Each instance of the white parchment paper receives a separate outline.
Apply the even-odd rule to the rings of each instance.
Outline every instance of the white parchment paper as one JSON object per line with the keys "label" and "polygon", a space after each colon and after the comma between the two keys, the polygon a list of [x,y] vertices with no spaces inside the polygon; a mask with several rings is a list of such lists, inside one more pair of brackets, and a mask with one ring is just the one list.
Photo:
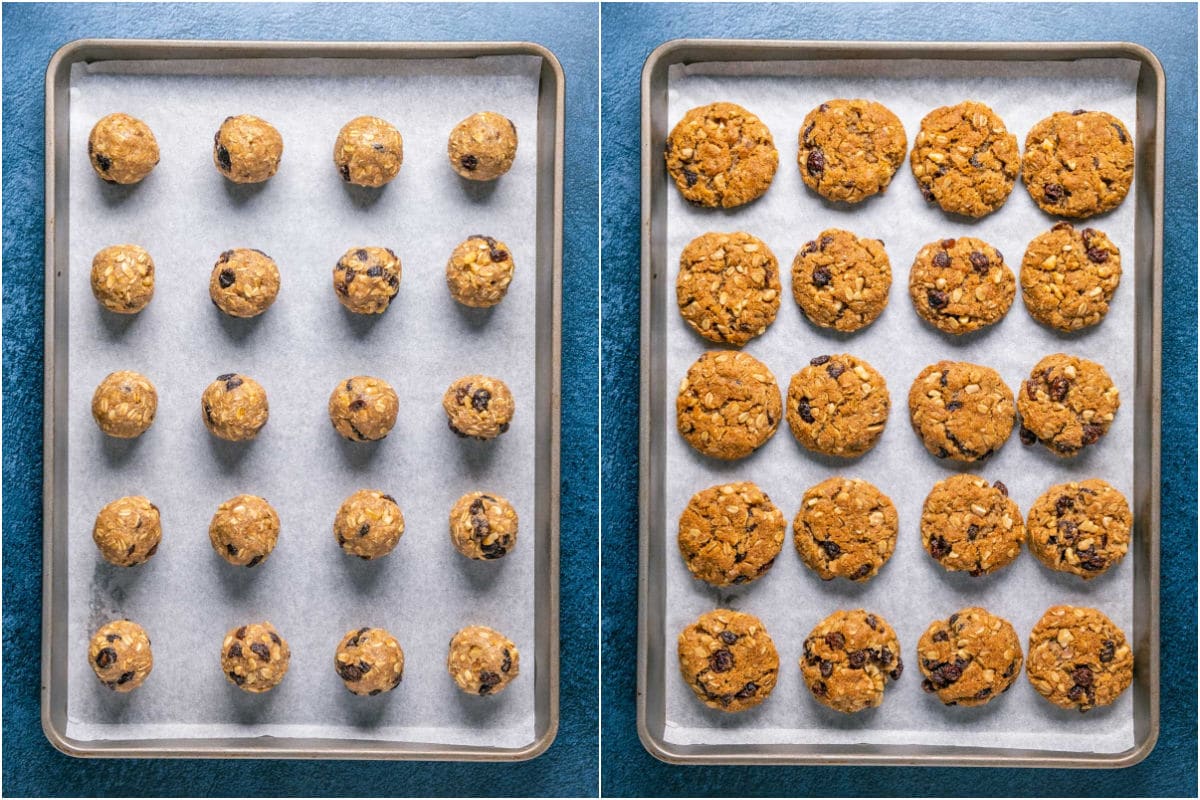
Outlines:
{"label": "white parchment paper", "polygon": [[[509,56],[472,59],[391,61],[296,59],[264,67],[261,61],[118,63],[74,66],[71,79],[69,495],[69,654],[68,735],[86,740],[270,736],[520,746],[534,740],[534,509],[535,231],[538,58]],[[119,188],[99,182],[88,163],[85,138],[99,116],[121,110],[147,121],[160,143],[161,163],[141,186]],[[508,635],[522,652],[522,673],[503,694],[487,699],[459,693],[444,668],[448,643],[455,630],[471,623],[492,626]],[[331,162],[339,127],[361,113],[381,116],[396,125],[404,137],[404,163],[398,178],[380,191],[344,185]],[[252,570],[230,566],[213,553],[206,534],[219,502],[242,492],[266,496],[283,520],[279,545],[265,564]],[[521,516],[523,531],[515,551],[499,562],[472,562],[452,549],[447,530],[448,511],[460,494],[477,489],[505,494]],[[277,260],[282,289],[274,306],[254,321],[226,318],[208,300],[208,276],[219,253],[234,246],[260,248]],[[126,570],[105,564],[90,539],[94,515],[110,499],[142,492],[160,507],[165,537],[155,558],[141,567]],[[446,162],[446,137],[460,119],[487,108],[512,118],[522,138],[512,170],[497,182],[479,185],[459,179]],[[505,301],[490,311],[464,309],[445,289],[444,264],[457,243],[474,233],[496,236],[511,247],[516,272]],[[278,127],[286,144],[279,173],[265,184],[238,188],[212,165],[212,136],[226,115],[258,114]],[[393,554],[371,563],[343,555],[332,537],[332,521],[342,499],[361,487],[393,493],[405,514],[406,532]],[[222,637],[231,627],[267,618],[291,644],[291,669],[279,688],[259,697],[227,683],[218,664]],[[364,625],[386,627],[398,638],[406,654],[404,681],[394,692],[368,699],[349,694],[332,668],[335,646],[346,631]],[[510,432],[489,444],[462,440],[450,433],[439,400],[452,379],[478,372],[502,377],[515,393],[516,411]],[[345,249],[364,245],[391,246],[403,261],[402,283],[389,311],[376,319],[351,315],[334,298],[331,269]],[[144,625],[152,638],[156,665],[147,683],[131,695],[116,695],[97,683],[86,660],[87,640],[100,624],[125,615]],[[123,241],[144,245],[157,263],[155,299],[134,319],[103,312],[90,294],[89,269],[95,251]],[[400,418],[389,438],[374,444],[348,443],[330,427],[325,404],[338,381],[361,373],[386,378],[400,395]],[[227,444],[210,435],[200,419],[200,393],[218,374],[236,371],[256,377],[269,393],[271,420],[253,443]],[[150,432],[129,443],[107,438],[90,419],[90,397],[101,378],[118,368],[142,371],[158,386],[160,411]]]}
{"label": "white parchment paper", "polygon": [[[979,709],[948,707],[921,691],[915,645],[929,623],[967,605],[982,605],[1011,621],[1023,642],[1044,610],[1058,602],[1099,607],[1131,635],[1133,568],[1130,558],[1090,583],[1045,569],[1026,550],[1012,565],[989,577],[947,573],[928,556],[919,540],[921,504],[934,483],[958,470],[1005,482],[1024,515],[1038,495],[1057,482],[1101,476],[1129,496],[1133,487],[1133,289],[1133,196],[1115,211],[1086,223],[1106,231],[1121,249],[1127,278],[1118,289],[1106,321],[1085,333],[1059,336],[1030,318],[1019,296],[1003,321],[974,335],[952,339],[922,322],[913,309],[906,287],[912,260],[923,243],[970,234],[998,247],[1016,274],[1028,241],[1055,222],[1036,207],[1019,181],[1003,209],[976,222],[950,216],[923,202],[906,158],[886,193],[855,206],[830,205],[803,185],[796,161],[798,131],[808,110],[833,97],[868,97],[888,105],[902,120],[911,147],[923,116],[934,107],[976,98],[994,108],[1021,143],[1034,123],[1056,111],[1083,108],[1110,111],[1134,130],[1137,66],[1124,61],[1091,61],[1070,63],[898,62],[699,63],[672,67],[669,76],[669,125],[692,107],[724,99],[746,106],[769,125],[780,153],[780,168],[764,198],[729,213],[692,207],[668,186],[668,385],[673,387],[708,344],[689,330],[674,305],[674,280],[681,248],[703,232],[745,230],[765,240],[780,262],[784,296],[775,324],[745,348],[771,368],[784,394],[791,376],[817,354],[849,352],[865,358],[885,376],[892,401],[888,425],[875,449],[856,461],[819,457],[796,443],[785,420],[767,444],[749,458],[727,464],[700,456],[672,431],[667,433],[666,515],[661,528],[668,550],[666,613],[666,740],[675,743],[821,743],[930,744],[1112,753],[1134,745],[1132,695],[1126,691],[1114,705],[1082,714],[1059,710],[1037,695],[1023,674],[1008,693]],[[1059,351],[1102,362],[1125,400],[1106,439],[1074,459],[1060,460],[1042,446],[1023,447],[1016,434],[983,466],[962,466],[928,456],[908,422],[907,393],[919,370],[941,359],[964,360],[995,367],[1015,392],[1040,358]],[[678,518],[691,495],[704,487],[734,480],[755,480],[789,520],[788,540],[770,573],[752,584],[721,592],[691,578],[681,558],[674,557]],[[792,545],[790,524],[806,488],[837,474],[871,480],[893,499],[900,517],[899,541],[892,559],[866,585],[822,581],[802,564]],[[780,652],[781,671],[774,694],[755,710],[734,715],[709,710],[697,701],[674,667],[676,636],[695,616],[722,605],[760,616]],[[818,621],[839,608],[859,607],[882,614],[897,629],[906,668],[900,681],[888,685],[883,706],[848,717],[818,704],[804,685],[797,665],[805,636]],[[790,265],[798,249],[829,226],[884,240],[894,273],[889,306],[873,325],[853,335],[841,335],[810,324],[791,297]],[[668,391],[664,419],[675,421],[674,391]]]}

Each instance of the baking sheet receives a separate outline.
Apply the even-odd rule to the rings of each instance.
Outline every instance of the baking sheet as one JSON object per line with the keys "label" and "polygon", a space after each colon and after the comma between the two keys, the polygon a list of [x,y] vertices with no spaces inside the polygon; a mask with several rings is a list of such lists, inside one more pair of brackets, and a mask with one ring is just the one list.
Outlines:
{"label": "baking sheet", "polygon": [[[691,207],[667,184],[666,386],[674,388],[697,356],[713,346],[687,329],[673,301],[679,251],[694,237],[710,230],[745,230],[765,240],[779,260],[785,297],[774,325],[744,348],[771,368],[784,394],[790,377],[816,354],[850,352],[865,358],[886,378],[892,402],[888,426],[874,450],[856,461],[814,455],[796,442],[784,420],[772,440],[749,458],[726,464],[698,455],[674,430],[665,432],[665,518],[652,521],[650,529],[665,538],[665,741],[676,744],[915,744],[1117,754],[1135,745],[1132,690],[1111,706],[1082,714],[1056,709],[1037,695],[1023,675],[1005,696],[981,708],[947,708],[921,691],[915,644],[929,623],[967,605],[982,605],[1010,620],[1026,648],[1029,631],[1047,607],[1059,602],[1100,607],[1132,638],[1134,584],[1131,557],[1090,583],[1045,569],[1027,552],[995,575],[977,578],[943,571],[928,557],[919,540],[920,508],[933,483],[957,471],[970,471],[1007,484],[1022,513],[1053,483],[1102,476],[1132,499],[1134,394],[1134,197],[1110,214],[1081,223],[1105,230],[1122,249],[1125,276],[1103,325],[1075,335],[1058,335],[1032,320],[1019,297],[1003,321],[974,335],[952,339],[922,322],[912,309],[906,282],[913,257],[924,243],[969,234],[999,247],[1015,274],[1028,242],[1056,221],[1037,209],[1019,181],[1003,209],[974,223],[925,205],[905,160],[886,193],[853,207],[828,204],[803,185],[795,159],[798,131],[808,110],[829,98],[864,96],[883,102],[901,118],[911,147],[922,117],[932,108],[970,98],[990,104],[1021,144],[1032,125],[1055,111],[1085,108],[1109,111],[1135,128],[1138,65],[1130,60],[1090,60],[1073,62],[885,61],[704,62],[668,68],[668,130],[693,106],[725,99],[746,106],[771,127],[781,164],[766,196],[737,210],[715,211]],[[1105,440],[1072,460],[1060,460],[1040,446],[1024,448],[1014,434],[1002,450],[981,466],[938,461],[928,455],[908,424],[907,391],[922,367],[944,358],[985,364],[997,369],[1014,392],[1040,357],[1062,351],[1097,360],[1107,368],[1125,400]],[[719,591],[691,578],[675,546],[678,516],[695,490],[734,480],[754,480],[770,495],[789,521],[788,541],[771,571],[756,583]],[[800,562],[791,541],[790,522],[807,487],[838,474],[871,480],[893,499],[900,517],[900,537],[893,557],[869,583],[823,582]],[[779,682],[771,698],[752,711],[730,715],[704,708],[677,674],[674,637],[698,615],[719,605],[747,611],[760,616],[781,654]],[[858,607],[882,613],[897,630],[905,660],[905,675],[888,686],[882,707],[847,717],[817,704],[803,684],[797,664],[804,637],[820,619],[837,609]],[[889,307],[871,327],[850,336],[812,326],[790,296],[790,264],[799,247],[830,226],[885,240],[894,275]],[[674,428],[674,390],[668,387],[660,417]]]}
{"label": "baking sheet", "polygon": [[[71,72],[68,465],[69,662],[66,735],[78,740],[306,737],[519,747],[535,739],[534,440],[536,164],[539,57],[517,55],[443,60],[294,59],[260,60],[75,63]],[[522,651],[522,674],[503,694],[483,700],[461,694],[444,671],[451,634],[467,624],[487,624],[507,634]],[[98,181],[87,162],[86,137],[96,119],[118,109],[147,121],[161,144],[162,161],[142,186],[116,187]],[[406,157],[398,178],[380,192],[344,185],[331,162],[333,141],[344,122],[362,113],[381,115],[401,129]],[[512,170],[498,182],[474,185],[458,178],[446,164],[445,140],[456,121],[484,107],[510,116],[523,138]],[[268,562],[253,570],[233,568],[211,552],[207,525],[218,503],[240,492],[262,494],[283,520],[280,542]],[[521,514],[522,534],[516,550],[500,562],[470,562],[451,548],[447,532],[448,509],[461,494],[478,488],[504,494]],[[231,247],[259,247],[277,260],[283,285],[275,306],[254,321],[226,319],[208,300],[208,276],[219,253]],[[472,233],[490,234],[509,244],[517,268],[507,298],[490,312],[464,309],[451,299],[444,285],[444,263],[457,243]],[[134,570],[105,564],[89,538],[94,515],[105,502],[136,492],[145,494],[163,510],[164,540],[154,560]],[[290,673],[275,691],[256,697],[229,685],[218,666],[220,643],[228,628],[262,618],[273,621],[292,646]],[[264,185],[239,187],[223,179],[212,165],[211,135],[228,114],[262,115],[279,129],[286,145],[279,173]],[[344,556],[332,538],[332,519],[343,498],[365,486],[394,494],[406,518],[406,532],[393,554],[371,563]],[[478,371],[505,379],[517,400],[512,430],[491,444],[460,440],[448,431],[439,399],[451,380]],[[373,320],[349,314],[334,300],[331,268],[346,248],[367,244],[392,247],[404,263],[400,290],[388,312]],[[347,693],[332,667],[334,648],[346,630],[363,625],[388,627],[407,655],[404,682],[394,691],[373,699]],[[156,294],[148,309],[130,320],[105,314],[91,296],[88,278],[93,253],[119,241],[146,246],[157,264]],[[147,684],[127,697],[108,692],[92,676],[85,649],[94,629],[116,615],[143,623],[154,642],[155,669]],[[336,382],[360,373],[386,378],[400,396],[400,418],[390,437],[376,444],[346,443],[329,426],[325,403]],[[271,420],[255,442],[235,445],[212,438],[200,420],[199,395],[216,374],[241,371],[261,381],[270,396]],[[104,437],[90,418],[90,394],[105,374],[118,368],[143,371],[159,388],[159,413],[151,431],[130,443]]]}

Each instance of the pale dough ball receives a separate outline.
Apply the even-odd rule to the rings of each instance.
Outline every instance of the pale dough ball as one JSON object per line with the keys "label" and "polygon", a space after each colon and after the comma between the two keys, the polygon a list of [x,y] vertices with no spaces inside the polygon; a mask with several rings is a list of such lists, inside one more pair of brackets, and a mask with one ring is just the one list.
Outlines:
{"label": "pale dough ball", "polygon": [[362,696],[373,696],[392,690],[401,682],[404,668],[404,653],[398,641],[387,631],[381,628],[364,627],[347,633],[340,642],[335,653],[334,668],[350,692]]}
{"label": "pale dough ball", "polygon": [[122,113],[114,113],[100,119],[91,130],[88,140],[88,152],[90,161],[97,174],[107,182],[121,184],[136,184],[145,178],[159,162],[159,148],[152,131],[143,121]]}
{"label": "pale dough ball", "polygon": [[461,690],[472,695],[492,695],[500,693],[519,673],[519,652],[511,640],[491,628],[480,626],[469,626],[459,631],[451,640],[447,665],[449,673]]}
{"label": "pale dough ball", "polygon": [[92,291],[98,302],[111,312],[122,314],[135,314],[144,308],[152,298],[154,290],[154,263],[148,252],[137,245],[124,244],[107,247],[95,254],[92,265],[91,278]]}
{"label": "pale dough ball", "polygon": [[281,135],[271,124],[260,118],[249,114],[226,118],[214,136],[214,164],[225,177],[236,183],[259,183],[271,178],[277,171],[283,151],[283,141]]}
{"label": "pale dough ball", "polygon": [[494,180],[507,172],[511,167],[516,153],[518,142],[515,125],[507,118],[495,112],[478,112],[459,122],[450,134],[448,145],[448,154],[451,165],[460,176],[472,180],[483,181]]}
{"label": "pale dough ball", "polygon": [[96,388],[92,402],[92,414],[101,430],[108,435],[118,438],[136,438],[152,426],[157,408],[157,395],[154,385],[144,376],[134,371],[117,371],[108,375]]}
{"label": "pale dough ball", "polygon": [[360,490],[347,497],[338,510],[333,527],[335,539],[345,553],[369,560],[384,556],[392,551],[404,532],[404,520],[401,510],[392,496],[376,490]]}
{"label": "pale dough ball", "polygon": [[210,542],[215,552],[232,565],[254,567],[266,560],[276,546],[280,530],[280,519],[276,511],[264,498],[252,495],[242,494],[223,502],[212,517],[209,528]]}
{"label": "pale dough ball", "polygon": [[223,312],[233,317],[250,318],[261,314],[275,302],[280,286],[280,274],[276,264],[266,253],[256,249],[234,249],[225,251],[219,257],[211,273],[209,289],[211,301]]}
{"label": "pale dough ball", "polygon": [[130,692],[142,685],[152,670],[153,662],[150,639],[141,626],[129,620],[115,620],[101,627],[91,639],[88,651],[89,662],[98,678],[104,685],[115,691],[123,693]]}
{"label": "pale dough ball", "polygon": [[340,131],[334,146],[333,160],[343,180],[352,184],[369,187],[380,187],[394,179],[400,170],[403,160],[403,143],[401,135],[397,129],[385,120],[372,116],[359,116],[348,122]]}
{"label": "pale dough ball", "polygon": [[373,441],[386,437],[396,422],[399,406],[398,397],[390,385],[381,379],[368,376],[356,376],[339,383],[330,396],[328,408],[332,425],[345,439],[358,442]]}
{"label": "pale dough ball", "polygon": [[205,425],[213,435],[228,441],[246,441],[254,438],[268,421],[269,407],[265,389],[255,380],[247,376],[234,373],[219,375],[205,390],[202,396],[202,409]]}
{"label": "pale dough ball", "polygon": [[281,682],[289,669],[290,651],[287,643],[269,621],[240,626],[228,632],[223,641],[221,655],[221,664],[227,680],[247,692],[262,693],[271,690]]}
{"label": "pale dough ball", "polygon": [[333,271],[333,285],[336,297],[343,306],[352,312],[360,314],[380,314],[386,311],[392,299],[397,295],[403,266],[396,254],[387,247],[350,248],[339,260]]}
{"label": "pale dough ball", "polygon": [[503,557],[515,547],[518,529],[518,515],[508,500],[499,495],[474,492],[461,496],[450,512],[449,525],[451,541],[459,552],[470,558],[480,560],[491,560]]}
{"label": "pale dough ball", "polygon": [[510,249],[503,243],[489,236],[473,235],[455,248],[446,266],[446,281],[451,294],[458,303],[472,307],[490,307],[499,303],[504,297],[512,278],[514,267]]}
{"label": "pale dough ball", "polygon": [[490,440],[507,431],[513,416],[515,405],[511,392],[501,380],[481,375],[469,375],[457,380],[450,385],[443,396],[443,407],[447,415],[450,429],[457,435],[482,440]]}
{"label": "pale dough ball", "polygon": [[126,496],[105,505],[97,515],[93,530],[93,539],[105,560],[117,566],[127,567],[142,564],[155,554],[161,540],[161,523],[159,509],[144,496]]}

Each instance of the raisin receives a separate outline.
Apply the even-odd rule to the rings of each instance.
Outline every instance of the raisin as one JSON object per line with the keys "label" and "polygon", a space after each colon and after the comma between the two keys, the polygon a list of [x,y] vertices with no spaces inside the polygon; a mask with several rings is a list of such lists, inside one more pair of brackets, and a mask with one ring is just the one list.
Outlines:
{"label": "raisin", "polygon": [[798,414],[803,421],[812,424],[815,420],[811,412],[810,401],[808,397],[801,397],[798,402],[797,407]]}
{"label": "raisin", "polygon": [[235,376],[227,380],[225,384],[226,391],[232,391],[243,384],[243,379],[239,376]]}
{"label": "raisin", "polygon": [[366,407],[366,403],[363,399],[359,398],[350,402],[348,406],[348,410],[351,414],[359,411]]}
{"label": "raisin", "polygon": [[755,695],[759,688],[757,684],[751,681],[744,684],[743,688],[733,696],[738,699],[746,699]]}
{"label": "raisin", "polygon": [[106,640],[110,643],[120,640],[120,634],[111,633],[106,635]]}
{"label": "raisin", "polygon": [[830,377],[836,380],[839,376],[845,372],[846,368],[838,362],[832,362],[825,368]]}
{"label": "raisin", "polygon": [[1058,497],[1055,503],[1055,509],[1056,515],[1061,517],[1069,510],[1074,508],[1074,499],[1066,495]]}
{"label": "raisin", "polygon": [[344,681],[353,682],[360,680],[362,677],[362,672],[357,664],[342,664],[338,663],[337,670],[339,675]]}
{"label": "raisin", "polygon": [[929,547],[929,551],[934,558],[939,560],[950,554],[951,550],[950,546],[944,538],[940,536],[934,536],[930,538]]}
{"label": "raisin", "polygon": [[226,550],[229,555],[234,556],[238,555],[238,548],[234,545],[230,543],[226,545]]}
{"label": "raisin", "polygon": [[215,152],[218,163],[222,171],[227,173],[232,170],[232,166],[231,157],[226,147],[218,142],[215,147]]}
{"label": "raisin", "polygon": [[698,177],[697,173],[685,167],[682,170],[686,185],[689,189],[697,183]]}
{"label": "raisin", "polygon": [[471,403],[473,409],[478,412],[483,412],[487,410],[491,399],[491,392],[485,389],[478,389],[472,394]]}
{"label": "raisin", "polygon": [[1126,134],[1122,126],[1116,123],[1110,123],[1113,128],[1114,128],[1121,143],[1124,144],[1127,142]]}
{"label": "raisin", "polygon": [[266,644],[259,643],[252,643],[249,649],[258,657],[265,661],[269,661],[271,657],[270,651]]}
{"label": "raisin", "polygon": [[1106,262],[1108,259],[1108,251],[1096,247],[1089,247],[1086,251],[1087,258],[1094,263],[1100,264]]}
{"label": "raisin", "polygon": [[112,167],[112,159],[101,153],[95,153],[95,162],[100,166],[102,172],[106,172]]}
{"label": "raisin", "polygon": [[840,547],[836,542],[830,541],[818,541],[817,544],[824,552],[827,559],[835,559],[841,555],[842,551]]}
{"label": "raisin", "polygon": [[230,269],[224,269],[219,273],[218,282],[221,288],[228,288],[233,285],[236,279],[236,275],[234,271]]}
{"label": "raisin", "polygon": [[822,288],[828,285],[832,279],[832,275],[830,269],[826,266],[822,265],[814,268],[812,275],[812,284],[818,288]]}
{"label": "raisin", "polygon": [[932,636],[932,641],[939,642],[948,641],[949,637],[948,632],[944,630],[940,630],[935,632]]}
{"label": "raisin", "polygon": [[822,697],[827,695],[827,685],[822,681],[818,681],[812,685],[811,690],[816,695]]}
{"label": "raisin", "polygon": [[1071,677],[1075,684],[1085,688],[1092,685],[1094,678],[1093,674],[1090,668],[1086,666],[1079,666],[1071,673]]}
{"label": "raisin", "polygon": [[134,678],[134,671],[126,671],[121,674],[117,681],[117,685],[122,685],[128,682]]}
{"label": "raisin", "polygon": [[935,267],[945,268],[950,266],[951,260],[950,256],[944,251],[938,251],[933,257],[932,261]]}
{"label": "raisin", "polygon": [[805,128],[803,133],[802,138],[806,146],[810,146],[809,137],[811,133],[815,126],[815,121],[809,123],[809,125]]}
{"label": "raisin", "polygon": [[370,522],[363,522],[358,529],[357,534],[360,538],[366,536],[370,531]]}
{"label": "raisin", "polygon": [[108,667],[115,663],[118,657],[115,649],[107,647],[100,650],[95,659],[96,665],[103,669]]}
{"label": "raisin", "polygon": [[944,309],[949,303],[949,296],[944,292],[939,290],[933,289],[928,291],[927,296],[929,306],[936,310]]}
{"label": "raisin", "polygon": [[833,663],[827,660],[821,659],[819,665],[819,670],[821,675],[826,678],[830,677],[833,671]]}
{"label": "raisin", "polygon": [[857,650],[849,654],[849,664],[851,668],[858,669],[862,668],[865,664],[867,659],[867,655],[865,651],[861,650]]}
{"label": "raisin", "polygon": [[1099,655],[1099,660],[1103,663],[1111,662],[1114,658],[1115,654],[1115,642],[1112,640],[1104,640]]}
{"label": "raisin", "polygon": [[246,564],[247,568],[251,568],[258,565],[263,559],[263,555],[256,555]]}
{"label": "raisin", "polygon": [[991,687],[983,687],[976,693],[975,698],[981,700],[989,697],[992,693]]}
{"label": "raisin", "polygon": [[833,631],[825,635],[824,640],[827,646],[835,650],[843,648],[845,644],[845,638],[843,634],[837,631]]}
{"label": "raisin", "polygon": [[1023,445],[1033,445],[1037,440],[1036,435],[1029,429],[1023,425],[1019,429],[1018,436]]}
{"label": "raisin", "polygon": [[350,172],[350,168],[348,164],[342,164],[338,167],[341,177],[344,182],[350,182],[351,178]]}
{"label": "raisin", "polygon": [[273,642],[277,645],[281,645],[282,641],[280,637],[273,631],[269,631],[269,636]]}
{"label": "raisin", "polygon": [[383,276],[384,270],[382,266],[378,265],[374,265],[369,268],[366,272],[367,277],[377,278]]}
{"label": "raisin", "polygon": [[726,672],[733,668],[734,662],[732,653],[727,649],[722,648],[711,655],[709,659],[709,663],[710,667],[713,672],[722,673]]}
{"label": "raisin", "polygon": [[238,686],[242,686],[245,681],[245,677],[231,670],[227,674],[230,679]]}
{"label": "raisin", "polygon": [[243,654],[243,651],[240,643],[236,642],[229,648],[227,655],[230,658],[241,658]]}
{"label": "raisin", "polygon": [[831,356],[825,355],[821,355],[810,359],[810,366],[819,366],[825,364],[830,361]]}
{"label": "raisin", "polygon": [[232,378],[236,377],[236,373],[228,373],[217,376],[216,381],[222,382],[231,380]]}
{"label": "raisin", "polygon": [[1055,402],[1062,402],[1066,397],[1070,388],[1070,382],[1064,376],[1056,376],[1049,382],[1048,393],[1051,400]]}
{"label": "raisin", "polygon": [[974,541],[977,537],[980,529],[978,525],[972,524],[968,526],[967,533],[967,537],[969,541]]}
{"label": "raisin", "polygon": [[467,154],[461,156],[459,161],[461,167],[469,171],[474,171],[478,165],[478,160],[475,155]]}
{"label": "raisin", "polygon": [[992,486],[997,489],[1003,496],[1008,497],[1009,493],[1008,487],[1003,482],[999,481],[995,481]]}
{"label": "raisin", "polygon": [[898,658],[896,668],[889,673],[892,680],[898,680],[901,676],[903,672],[903,666],[902,662]]}
{"label": "raisin", "polygon": [[870,564],[862,564],[851,577],[852,580],[861,580],[866,578],[870,573],[872,568]]}
{"label": "raisin", "polygon": [[510,671],[512,664],[512,660],[510,652],[507,648],[503,650],[503,659],[501,667],[501,672],[507,673]]}
{"label": "raisin", "polygon": [[245,638],[246,632],[246,626],[240,626],[235,632],[235,637],[240,640]]}
{"label": "raisin", "polygon": [[977,251],[972,251],[969,256],[969,260],[972,266],[979,274],[984,275],[988,272],[990,264],[988,258],[984,253]]}
{"label": "raisin", "polygon": [[921,188],[921,193],[923,198],[927,203],[935,201],[935,196],[931,190],[927,187],[923,186]]}
{"label": "raisin", "polygon": [[825,169],[825,158],[822,149],[818,147],[814,147],[810,152],[806,160],[806,166],[808,174],[818,179],[823,173]]}
{"label": "raisin", "polygon": [[865,620],[866,624],[873,630],[877,630],[878,618],[873,614],[867,614]]}
{"label": "raisin", "polygon": [[957,400],[953,400],[945,406],[947,412],[953,412],[961,409],[963,404]]}
{"label": "raisin", "polygon": [[1099,440],[1103,432],[1101,426],[1093,424],[1086,424],[1083,426],[1082,439],[1082,445],[1090,445]]}
{"label": "raisin", "polygon": [[732,645],[738,640],[739,636],[731,631],[726,630],[721,632],[719,635],[720,640],[727,645]]}
{"label": "raisin", "polygon": [[1055,183],[1046,183],[1043,188],[1044,199],[1048,202],[1053,203],[1058,203],[1065,197],[1065,190],[1062,185]]}

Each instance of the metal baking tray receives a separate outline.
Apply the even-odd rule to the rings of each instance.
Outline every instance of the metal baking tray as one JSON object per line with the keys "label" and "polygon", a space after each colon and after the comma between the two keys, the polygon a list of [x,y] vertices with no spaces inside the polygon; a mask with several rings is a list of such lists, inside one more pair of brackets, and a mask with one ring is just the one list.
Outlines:
{"label": "metal baking tray", "polygon": [[[564,119],[564,73],[555,55],[540,45],[524,42],[267,42],[124,40],[78,40],[63,46],[51,59],[46,73],[45,282],[42,683],[41,704],[43,731],[53,746],[73,757],[307,758],[488,761],[520,761],[536,757],[547,749],[557,733],[559,706],[559,495],[562,202]],[[534,738],[519,747],[266,736],[193,739],[85,740],[69,738],[67,731],[67,473],[67,396],[72,375],[67,358],[68,253],[70,76],[72,64],[109,61],[247,59],[356,59],[360,60],[457,59],[514,55],[540,58],[537,100],[535,262],[533,272],[536,352],[534,369],[536,425],[534,435],[536,462],[530,532],[533,549],[535,613],[529,673],[534,683]]]}
{"label": "metal baking tray", "polygon": [[[638,733],[647,751],[670,764],[810,764],[1050,767],[1125,767],[1139,762],[1153,749],[1159,730],[1159,570],[1161,302],[1165,79],[1161,65],[1151,51],[1131,43],[954,43],[725,40],[673,40],[658,47],[644,63],[641,88],[641,355],[640,388]],[[1065,62],[1095,58],[1131,60],[1137,67],[1136,167],[1132,196],[1135,235],[1127,276],[1135,296],[1135,385],[1123,389],[1139,410],[1133,422],[1134,470],[1132,505],[1136,524],[1130,550],[1135,590],[1131,636],[1137,666],[1132,684],[1135,746],[1118,754],[918,744],[680,744],[667,740],[666,682],[678,677],[674,649],[664,646],[676,633],[666,630],[666,580],[668,560],[675,558],[672,512],[665,503],[666,441],[674,426],[668,403],[678,377],[666,374],[666,319],[675,312],[671,287],[674,270],[667,248],[667,198],[673,189],[661,158],[668,132],[669,68],[674,65],[714,62],[769,62],[853,60],[878,62],[880,74],[906,60]],[[791,659],[781,650],[782,670]],[[783,170],[789,164],[784,143]]]}

